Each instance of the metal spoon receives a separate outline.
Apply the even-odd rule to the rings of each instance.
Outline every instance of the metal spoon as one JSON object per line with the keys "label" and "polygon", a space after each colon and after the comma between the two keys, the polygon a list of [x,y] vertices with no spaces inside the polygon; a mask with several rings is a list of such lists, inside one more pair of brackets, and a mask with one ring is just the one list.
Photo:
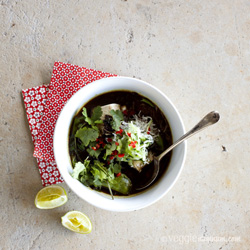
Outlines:
{"label": "metal spoon", "polygon": [[213,111],[209,113],[202,119],[202,120],[189,131],[181,137],[173,144],[171,146],[158,156],[155,156],[154,159],[154,170],[153,174],[151,178],[147,183],[140,187],[135,188],[138,190],[146,189],[145,188],[152,184],[158,175],[160,167],[160,162],[163,157],[174,148],[185,140],[209,126],[216,123],[220,118],[220,116],[218,112],[217,111]]}

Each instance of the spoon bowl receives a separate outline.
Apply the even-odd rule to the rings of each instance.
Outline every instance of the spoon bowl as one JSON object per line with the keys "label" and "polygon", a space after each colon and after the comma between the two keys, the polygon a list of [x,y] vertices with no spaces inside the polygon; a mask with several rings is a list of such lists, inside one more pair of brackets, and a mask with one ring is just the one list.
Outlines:
{"label": "spoon bowl", "polygon": [[213,111],[209,113],[203,118],[203,119],[190,130],[185,134],[181,137],[173,144],[162,153],[158,156],[154,156],[154,170],[151,179],[146,183],[142,186],[135,188],[138,190],[142,190],[146,188],[152,184],[158,175],[159,174],[160,166],[160,162],[163,157],[173,149],[185,140],[189,138],[197,133],[201,131],[207,127],[216,123],[219,121],[220,117],[219,113],[217,111]]}

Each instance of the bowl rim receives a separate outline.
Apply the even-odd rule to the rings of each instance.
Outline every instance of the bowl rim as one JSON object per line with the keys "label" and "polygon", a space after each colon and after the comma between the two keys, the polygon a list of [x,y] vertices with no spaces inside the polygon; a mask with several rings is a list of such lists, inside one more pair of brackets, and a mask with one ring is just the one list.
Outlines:
{"label": "bowl rim", "polygon": [[[174,178],[170,185],[166,189],[151,200],[146,202],[143,202],[130,207],[124,208],[113,206],[108,207],[107,205],[105,206],[101,203],[95,202],[95,197],[99,202],[99,198],[93,194],[93,198],[85,197],[78,192],[77,187],[80,187],[79,184],[85,188],[85,192],[90,192],[86,190],[89,189],[93,192],[97,193],[103,197],[104,195],[100,194],[100,192],[91,189],[85,186],[81,183],[70,176],[71,180],[69,178],[69,173],[65,175],[65,170],[61,164],[62,161],[60,160],[58,143],[60,135],[60,126],[62,125],[64,116],[67,117],[65,113],[70,105],[74,104],[74,100],[82,94],[82,92],[88,92],[87,90],[95,89],[95,85],[102,84],[107,85],[109,81],[111,85],[115,78],[116,81],[128,81],[140,83],[141,85],[150,88],[156,93],[166,100],[166,101],[172,108],[175,114],[174,114],[178,119],[182,134],[185,134],[185,129],[184,124],[180,115],[177,109],[168,97],[160,90],[154,86],[142,80],[130,77],[114,76],[116,77],[110,77],[97,80],[85,86],[77,91],[67,102],[64,106],[60,113],[55,126],[53,137],[53,149],[56,163],[59,170],[65,182],[69,188],[81,198],[92,205],[99,208],[110,211],[121,212],[125,212],[137,210],[147,207],[151,205],[161,199],[174,185],[178,179],[183,169],[186,158],[187,150],[187,145],[186,141],[182,143],[179,147],[181,147],[182,157],[180,165],[178,169],[177,173]],[[72,121],[74,114],[78,112],[80,108],[86,104],[90,100],[99,95],[107,92],[111,92],[112,90],[108,89],[97,94],[92,93],[92,97],[86,97],[87,101],[82,102],[82,104],[74,105],[79,107],[73,109],[69,123],[69,128]],[[130,91],[124,87],[117,88],[113,91],[121,90]],[[141,192],[134,196],[134,197],[138,197],[138,196],[148,192]],[[133,197],[128,196],[129,197],[123,197],[125,200]],[[169,165],[169,167],[172,163],[172,156]],[[134,91],[142,95],[139,91]],[[120,201],[120,197],[115,199]],[[146,96],[149,100],[150,98]],[[167,116],[168,122],[169,120]]]}

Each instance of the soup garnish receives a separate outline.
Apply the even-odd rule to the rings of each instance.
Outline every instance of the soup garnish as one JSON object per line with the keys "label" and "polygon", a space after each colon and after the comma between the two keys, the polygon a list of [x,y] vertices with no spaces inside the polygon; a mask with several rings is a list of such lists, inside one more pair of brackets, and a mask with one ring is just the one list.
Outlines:
{"label": "soup garnish", "polygon": [[[70,135],[70,154],[73,167],[72,177],[78,180],[88,187],[104,191],[108,190],[113,198],[113,193],[120,195],[128,195],[135,192],[135,185],[138,178],[145,178],[144,168],[147,169],[150,164],[153,164],[153,156],[163,151],[166,145],[166,134],[156,124],[152,116],[156,117],[155,111],[162,118],[163,114],[152,102],[136,93],[123,91],[118,91],[101,95],[96,97],[84,106],[78,114],[74,117],[71,128]],[[126,100],[115,100],[117,103],[106,103],[112,100],[112,93],[127,95],[131,98]],[[100,105],[96,105],[100,97]],[[133,107],[137,102],[137,108]],[[145,106],[147,111],[144,112]],[[106,95],[106,99],[102,97]],[[171,135],[167,135],[172,139]],[[149,110],[151,110],[151,117]]]}

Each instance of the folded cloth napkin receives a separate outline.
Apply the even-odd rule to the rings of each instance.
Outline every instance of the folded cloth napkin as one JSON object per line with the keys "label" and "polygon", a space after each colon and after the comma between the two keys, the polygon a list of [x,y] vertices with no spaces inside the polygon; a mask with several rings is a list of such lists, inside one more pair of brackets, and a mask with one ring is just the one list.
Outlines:
{"label": "folded cloth napkin", "polygon": [[43,186],[64,182],[57,168],[54,157],[53,150],[53,137],[55,125],[58,117],[62,109],[70,97],[81,88],[90,83],[96,80],[107,77],[112,77],[116,75],[70,64],[61,62],[55,62],[50,84],[48,86],[44,85],[22,90],[23,97],[28,120],[34,146],[34,152],[33,156],[36,157]]}

